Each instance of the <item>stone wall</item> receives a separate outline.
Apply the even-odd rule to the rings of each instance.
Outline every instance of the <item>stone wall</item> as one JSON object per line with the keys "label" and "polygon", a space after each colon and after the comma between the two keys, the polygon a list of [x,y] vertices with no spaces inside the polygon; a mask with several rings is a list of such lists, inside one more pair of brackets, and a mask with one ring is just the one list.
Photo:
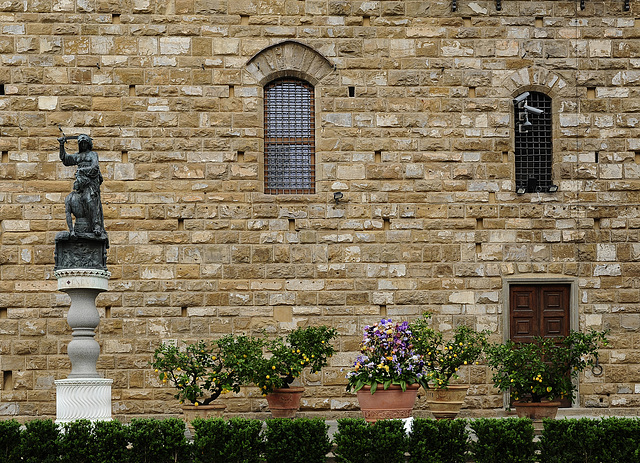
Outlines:
{"label": "stone wall", "polygon": [[[0,4],[0,215],[0,370],[3,376],[0,415],[55,415],[55,379],[65,378],[70,368],[65,349],[71,335],[65,319],[70,299],[55,289],[53,254],[55,233],[66,229],[63,203],[75,172],[58,161],[59,126],[67,135],[89,133],[102,160],[104,216],[111,243],[109,254],[110,291],[99,296],[101,357],[98,370],[113,381],[113,413],[121,417],[179,412],[171,390],[160,386],[147,362],[162,339],[191,340],[258,331],[281,334],[299,325],[324,323],[339,329],[339,353],[321,375],[308,376],[304,410],[334,417],[358,409],[355,396],[344,391],[345,371],[353,360],[363,326],[383,316],[409,320],[430,309],[443,330],[461,322],[492,331],[494,341],[502,339],[507,278],[561,278],[577,282],[576,318],[579,328],[611,329],[611,347],[603,353],[604,376],[581,378],[581,406],[632,408],[640,401],[640,282],[640,139],[638,111],[640,103],[640,1],[631,0],[631,12],[623,11],[624,1],[564,1],[503,1],[499,12],[494,1],[458,0],[455,13],[449,1],[243,0],[9,0]],[[302,76],[316,87],[316,194],[307,195],[264,195],[262,177],[262,88],[273,76]],[[526,90],[543,92],[553,98],[555,194],[515,194],[513,97]],[[467,405],[481,414],[502,406],[502,396],[490,387],[490,373],[482,364],[461,374],[472,385]],[[266,404],[253,388],[226,400],[231,413],[261,412]],[[342,203],[332,201],[336,190],[345,193]]]}

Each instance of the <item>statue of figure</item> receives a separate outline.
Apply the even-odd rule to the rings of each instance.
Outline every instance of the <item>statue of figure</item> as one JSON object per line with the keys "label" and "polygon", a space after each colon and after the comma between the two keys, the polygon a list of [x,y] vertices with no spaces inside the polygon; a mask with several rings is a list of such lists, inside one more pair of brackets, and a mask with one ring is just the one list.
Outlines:
{"label": "statue of figure", "polygon": [[[76,178],[73,186],[73,190],[67,197],[65,201],[66,218],[71,237],[75,237],[77,233],[91,233],[97,237],[106,237],[100,193],[100,186],[103,180],[99,167],[99,162],[97,153],[93,151],[93,144],[91,138],[85,134],[77,135],[78,147],[78,154],[68,154],[65,150],[65,141],[76,138],[64,136],[58,139],[60,146],[60,159],[65,166],[77,165]],[[72,215],[76,217],[75,226],[72,219]]]}

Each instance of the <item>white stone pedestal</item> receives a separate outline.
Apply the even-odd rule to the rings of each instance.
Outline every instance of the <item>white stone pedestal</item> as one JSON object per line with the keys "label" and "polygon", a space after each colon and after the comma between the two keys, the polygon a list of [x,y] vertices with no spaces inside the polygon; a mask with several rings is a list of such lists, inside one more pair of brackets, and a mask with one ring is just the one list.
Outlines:
{"label": "white stone pedestal", "polygon": [[53,272],[58,280],[58,290],[65,292],[71,297],[71,304],[67,317],[68,324],[72,329],[72,339],[68,346],[68,353],[72,367],[68,379],[55,381],[57,396],[56,422],[60,423],[79,419],[98,420],[111,420],[111,389],[112,379],[102,379],[97,371],[96,366],[100,350],[99,344],[95,339],[95,330],[101,320],[94,301],[98,293],[108,290],[108,279],[110,275],[108,271],[96,269],[63,269]]}
{"label": "white stone pedestal", "polygon": [[95,378],[89,379],[70,379],[56,380],[56,423],[61,423],[83,419],[87,419],[93,421],[109,421],[112,419],[111,410],[111,387],[113,380],[109,379]]}

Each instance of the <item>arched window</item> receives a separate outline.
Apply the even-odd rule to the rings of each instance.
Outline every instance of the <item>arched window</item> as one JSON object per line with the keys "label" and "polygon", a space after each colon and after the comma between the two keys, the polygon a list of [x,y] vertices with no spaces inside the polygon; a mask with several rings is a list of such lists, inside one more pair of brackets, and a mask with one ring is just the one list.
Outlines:
{"label": "arched window", "polygon": [[315,122],[314,91],[313,86],[302,80],[291,78],[280,78],[267,84],[264,89],[265,143],[264,172],[264,188],[266,194],[296,194],[315,193]]}
{"label": "arched window", "polygon": [[523,93],[514,99],[515,119],[515,170],[516,190],[518,194],[541,192],[552,192],[557,189],[552,180],[552,163],[553,159],[552,138],[552,106],[550,97],[542,93],[533,91]]}

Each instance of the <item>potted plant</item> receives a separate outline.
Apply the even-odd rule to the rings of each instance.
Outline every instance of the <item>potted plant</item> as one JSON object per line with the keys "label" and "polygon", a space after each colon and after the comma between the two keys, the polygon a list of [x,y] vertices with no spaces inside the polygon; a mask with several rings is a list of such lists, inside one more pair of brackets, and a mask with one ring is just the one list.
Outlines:
{"label": "potted plant", "polygon": [[220,416],[226,406],[219,403],[211,403],[221,395],[231,391],[238,392],[241,384],[240,378],[236,371],[227,367],[224,359],[221,355],[221,350],[216,342],[210,343],[201,340],[194,343],[186,343],[183,350],[172,344],[162,344],[155,350],[152,365],[162,382],[170,384],[178,390],[174,397],[180,401],[188,424],[197,412],[199,416]]}
{"label": "potted plant", "polygon": [[495,372],[492,379],[496,387],[503,392],[510,392],[514,407],[519,416],[528,416],[532,418],[554,417],[560,404],[557,400],[564,398],[573,399],[575,394],[575,379],[579,373],[589,366],[593,366],[597,361],[599,347],[607,345],[606,332],[591,330],[586,333],[571,331],[568,336],[559,338],[537,338],[531,343],[517,343],[509,341],[487,347],[487,363]]}
{"label": "potted plant", "polygon": [[421,357],[414,349],[414,339],[408,322],[395,323],[390,319],[383,319],[378,323],[364,327],[363,338],[360,348],[360,354],[355,360],[352,371],[347,374],[348,383],[347,390],[356,392],[362,413],[367,421],[374,422],[379,419],[402,418],[410,418],[420,384],[426,385],[426,379],[423,372],[424,363]]}
{"label": "potted plant", "polygon": [[469,385],[451,384],[451,381],[457,379],[460,368],[477,363],[487,343],[488,331],[479,332],[461,324],[455,327],[451,335],[447,336],[442,332],[431,327],[429,323],[430,313],[425,313],[422,317],[410,324],[414,339],[414,346],[417,353],[422,356],[424,361],[426,398],[432,412],[437,419],[448,418],[455,418],[464,402]]}
{"label": "potted plant", "polygon": [[252,383],[258,387],[267,400],[271,412],[274,417],[290,418],[294,416],[299,406],[304,387],[294,387],[290,385],[308,368],[312,373],[316,373],[328,364],[328,359],[336,352],[330,341],[337,337],[337,331],[327,326],[296,328],[284,338],[278,338],[271,340],[261,340],[264,348],[246,353],[248,360],[249,370],[248,377]]}

